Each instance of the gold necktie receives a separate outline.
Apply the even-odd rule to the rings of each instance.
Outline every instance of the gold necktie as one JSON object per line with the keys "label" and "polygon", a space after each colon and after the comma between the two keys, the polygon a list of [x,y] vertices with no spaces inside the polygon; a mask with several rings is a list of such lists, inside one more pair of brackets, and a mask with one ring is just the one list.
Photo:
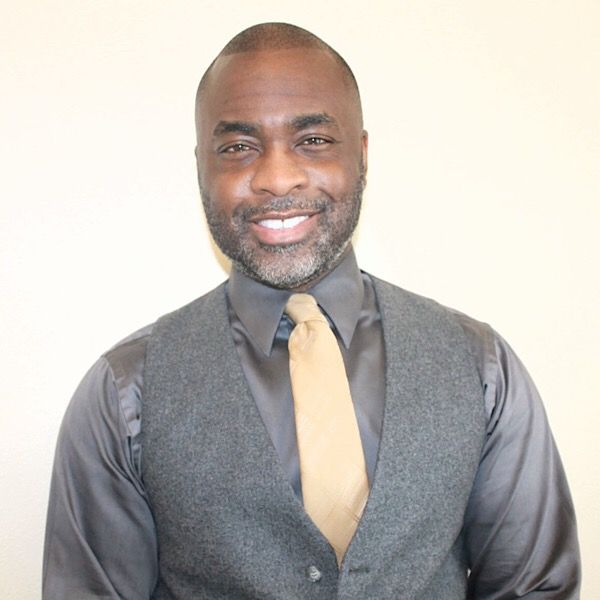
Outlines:
{"label": "gold necktie", "polygon": [[307,294],[293,294],[288,301],[285,312],[297,323],[289,338],[290,374],[294,402],[303,498],[305,510],[333,547],[340,565],[360,519],[369,492],[363,451],[348,382],[341,354],[334,335],[312,296]]}

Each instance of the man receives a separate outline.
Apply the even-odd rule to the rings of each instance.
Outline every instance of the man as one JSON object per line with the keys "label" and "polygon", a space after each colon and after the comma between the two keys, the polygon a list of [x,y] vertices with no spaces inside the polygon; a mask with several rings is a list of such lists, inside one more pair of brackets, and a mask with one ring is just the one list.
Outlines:
{"label": "man", "polygon": [[[58,442],[48,516],[44,569],[44,599],[126,598],[433,599],[578,598],[579,563],[573,508],[560,462],[535,387],[508,346],[490,327],[358,271],[350,241],[358,218],[367,165],[367,134],[363,129],[359,92],[349,67],[335,51],[307,31],[287,24],[262,24],[240,33],[224,48],[201,79],[196,108],[198,180],[208,222],[215,241],[234,263],[230,279],[216,290],[134,334],[107,352],[85,377],[67,411]],[[302,379],[305,357],[326,338],[329,344]],[[307,384],[316,414],[307,416],[301,387]],[[313,324],[304,321],[295,302],[311,304]],[[340,364],[345,373],[335,393],[328,387]]]}

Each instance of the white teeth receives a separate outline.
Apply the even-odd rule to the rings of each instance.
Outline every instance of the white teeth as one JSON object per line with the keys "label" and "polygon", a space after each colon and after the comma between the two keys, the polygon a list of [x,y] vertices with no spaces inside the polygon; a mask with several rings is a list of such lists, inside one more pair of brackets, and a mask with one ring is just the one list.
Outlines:
{"label": "white teeth", "polygon": [[308,219],[308,216],[297,216],[292,218],[284,219],[267,219],[259,221],[258,224],[263,227],[270,229],[287,229],[292,228],[296,226],[302,222]]}

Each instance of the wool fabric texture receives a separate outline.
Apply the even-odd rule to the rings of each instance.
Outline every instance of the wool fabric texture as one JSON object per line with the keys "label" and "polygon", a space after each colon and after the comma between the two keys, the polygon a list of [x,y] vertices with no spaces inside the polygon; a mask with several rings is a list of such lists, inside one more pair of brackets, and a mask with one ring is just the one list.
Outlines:
{"label": "wool fabric texture", "polygon": [[[267,598],[285,600],[350,599],[464,600],[467,586],[462,534],[463,519],[485,435],[485,418],[479,374],[465,334],[455,316],[440,305],[373,278],[384,331],[386,359],[386,390],[384,422],[377,465],[368,504],[339,570],[333,550],[304,510],[284,475],[247,384],[231,337],[224,286],[159,320],[149,339],[144,376],[143,435],[145,486],[155,519],[159,550],[160,578],[153,598],[174,600]],[[316,565],[321,577],[310,577]]]}

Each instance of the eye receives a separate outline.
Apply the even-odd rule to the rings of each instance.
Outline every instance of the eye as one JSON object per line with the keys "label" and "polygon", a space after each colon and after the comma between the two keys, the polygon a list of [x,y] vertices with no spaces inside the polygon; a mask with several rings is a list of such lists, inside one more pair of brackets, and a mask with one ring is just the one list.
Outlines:
{"label": "eye", "polygon": [[251,150],[252,148],[246,144],[239,142],[232,144],[224,147],[219,150],[220,153],[230,153],[228,154],[237,153],[241,153],[246,152]]}
{"label": "eye", "polygon": [[331,143],[331,141],[322,137],[318,136],[309,136],[301,141],[301,145],[309,146],[313,146],[324,145]]}

